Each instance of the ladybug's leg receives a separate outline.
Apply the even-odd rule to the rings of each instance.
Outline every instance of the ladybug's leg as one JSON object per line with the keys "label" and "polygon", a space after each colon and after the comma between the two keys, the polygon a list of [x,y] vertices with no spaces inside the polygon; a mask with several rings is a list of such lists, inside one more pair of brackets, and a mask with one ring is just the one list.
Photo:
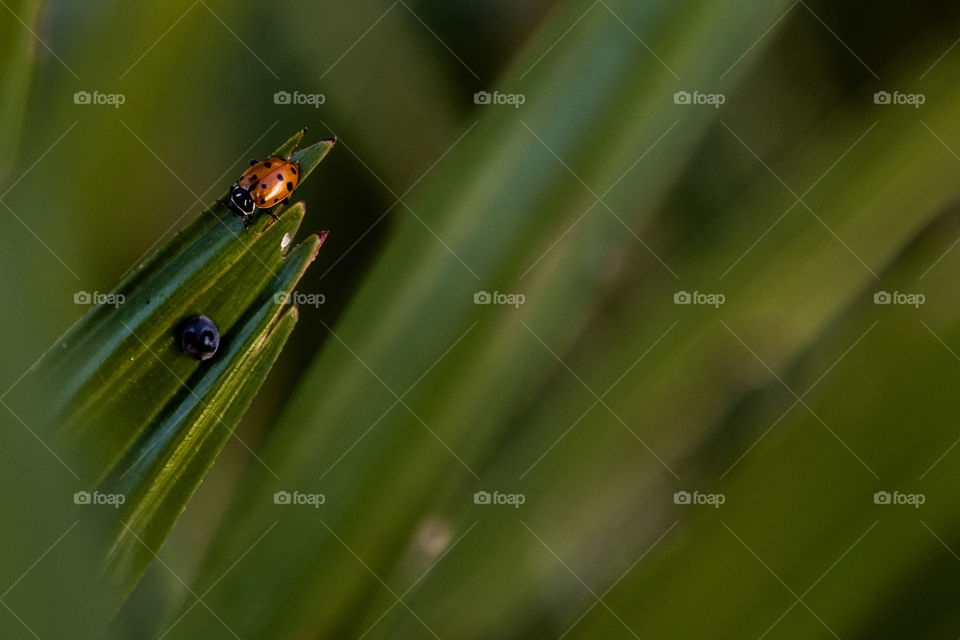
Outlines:
{"label": "ladybug's leg", "polygon": [[267,212],[270,216],[274,218],[274,220],[279,221],[279,217],[271,210],[268,210]]}
{"label": "ladybug's leg", "polygon": [[285,206],[288,206],[290,202],[289,198],[285,198],[281,203],[282,204]]}

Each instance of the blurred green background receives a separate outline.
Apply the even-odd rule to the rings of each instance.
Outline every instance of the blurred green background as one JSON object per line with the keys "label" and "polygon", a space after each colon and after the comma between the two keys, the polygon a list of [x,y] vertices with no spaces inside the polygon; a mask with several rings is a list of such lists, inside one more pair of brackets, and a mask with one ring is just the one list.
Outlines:
{"label": "blurred green background", "polygon": [[[960,505],[957,501],[960,315],[954,275],[960,267],[960,85],[960,7],[948,2],[702,1],[222,2],[75,3],[3,0],[0,13],[0,232],[2,322],[0,491],[0,637],[231,638],[955,638],[960,636]],[[234,181],[246,165],[305,125],[312,140],[336,134],[340,143],[296,196],[307,204],[306,231],[332,230],[298,291],[323,294],[325,304],[307,307],[267,383],[139,586],[115,619],[97,593],[90,538],[71,495],[83,487],[17,405],[16,383],[89,307],[74,302],[77,292],[106,292]],[[276,491],[324,494],[321,507],[274,504]],[[524,297],[522,304],[483,304],[483,292]]]}

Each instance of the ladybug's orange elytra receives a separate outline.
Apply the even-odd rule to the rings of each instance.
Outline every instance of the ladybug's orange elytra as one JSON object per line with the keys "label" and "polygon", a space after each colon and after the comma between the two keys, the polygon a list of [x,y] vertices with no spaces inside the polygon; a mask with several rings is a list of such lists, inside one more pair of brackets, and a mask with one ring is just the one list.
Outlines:
{"label": "ladybug's orange elytra", "polygon": [[[298,165],[294,162],[276,157],[271,157],[261,161],[251,161],[251,167],[244,172],[231,189],[228,203],[231,210],[243,218],[245,227],[248,226],[258,208],[267,210],[280,203],[287,204],[289,197],[298,185],[299,177]],[[268,211],[274,218],[278,217],[273,213]]]}
{"label": "ladybug's orange elytra", "polygon": [[296,164],[287,160],[273,157],[252,165],[237,181],[237,185],[249,191],[255,205],[260,208],[269,208],[286,199],[296,188],[299,178]]}

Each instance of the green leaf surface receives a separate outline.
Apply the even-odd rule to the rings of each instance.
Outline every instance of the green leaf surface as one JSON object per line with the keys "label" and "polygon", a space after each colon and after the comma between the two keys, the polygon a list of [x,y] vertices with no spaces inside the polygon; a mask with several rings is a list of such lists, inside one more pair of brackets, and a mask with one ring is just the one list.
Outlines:
{"label": "green leaf surface", "polygon": [[164,410],[170,412],[152,424],[142,438],[130,448],[111,476],[103,484],[102,492],[123,494],[128,497],[113,533],[116,541],[110,551],[108,575],[122,593],[126,593],[150,564],[183,508],[200,484],[271,368],[297,320],[296,307],[286,308],[267,298],[262,307],[229,339],[228,348],[199,379],[187,381],[177,398]]}
{"label": "green leaf surface", "polygon": [[[69,467],[79,475],[82,490],[124,495],[125,502],[105,523],[107,578],[114,596],[122,600],[144,572],[262,384],[296,322],[297,313],[288,298],[315,257],[327,233],[313,234],[294,247],[292,241],[304,217],[303,203],[277,208],[278,222],[261,212],[247,230],[222,199],[199,215],[73,327],[56,348],[24,382],[25,393],[45,397],[41,404],[34,403],[30,423],[52,424],[56,445]],[[182,350],[179,337],[184,321],[199,313],[215,321],[222,339],[217,354],[209,360],[199,361]],[[302,183],[335,144],[334,138],[295,151],[305,132],[299,132],[272,154],[299,162]]]}
{"label": "green leaf surface", "polygon": [[[640,635],[695,632],[700,620],[680,620],[668,610],[680,598],[695,602],[717,637],[767,634],[800,638],[795,620],[777,618],[789,605],[780,591],[770,589],[771,574],[752,556],[749,547],[788,585],[814,585],[806,602],[839,637],[940,637],[949,634],[956,617],[929,612],[950,610],[952,591],[931,588],[936,584],[953,584],[953,558],[944,541],[956,541],[960,511],[951,493],[957,477],[954,425],[939,426],[939,417],[957,413],[956,396],[952,391],[960,366],[954,354],[960,341],[960,315],[950,296],[960,262],[951,247],[960,231],[960,220],[954,207],[941,210],[880,274],[879,289],[926,292],[925,308],[877,306],[873,299],[875,288],[864,288],[791,365],[780,372],[785,383],[802,394],[806,406],[793,406],[780,381],[765,383],[751,402],[758,412],[731,411],[698,445],[688,468],[706,470],[700,481],[727,498],[722,509],[689,514],[658,553],[612,588],[604,599]],[[568,636],[585,639],[607,636],[623,628],[608,615],[591,610]],[[877,491],[924,494],[922,507],[879,505],[873,501]],[[682,508],[665,511],[654,538],[684,514]],[[730,579],[731,563],[757,568]],[[936,256],[947,257],[926,274]],[[678,566],[697,567],[695,572],[678,572]]]}
{"label": "green leaf surface", "polygon": [[35,30],[41,14],[43,4],[42,0],[11,0],[0,8],[2,15],[0,21],[0,76],[3,80],[3,90],[0,94],[0,183],[4,180],[15,161],[21,126],[26,110],[35,55],[38,42],[31,29]]}
{"label": "green leaf surface", "polygon": [[[433,505],[456,490],[461,500],[476,490],[473,476],[539,387],[557,371],[556,359],[519,320],[533,326],[547,344],[558,350],[580,333],[593,312],[608,261],[626,249],[643,251],[623,225],[641,232],[715,114],[708,110],[688,110],[680,123],[670,97],[677,88],[672,75],[613,16],[586,3],[566,3],[500,86],[528,95],[522,117],[503,109],[486,115],[410,204],[417,217],[404,221],[296,394],[263,457],[282,475],[283,484],[253,468],[237,506],[225,523],[232,535],[216,548],[201,585],[217,582],[215,608],[231,611],[239,633],[293,637],[308,633],[351,636],[365,632],[363,619],[353,614],[368,603],[370,571],[381,576],[399,562]],[[715,86],[726,65],[755,41],[783,9],[777,5],[743,1],[722,8],[715,3],[611,3],[614,12],[643,32],[660,34],[654,45],[691,87]],[[263,549],[217,581],[230,564],[280,516],[269,495],[277,489],[326,492],[323,511],[286,509],[274,534],[262,540]],[[447,637],[490,637],[510,613],[496,608],[481,626],[475,616],[454,616]],[[477,290],[524,293],[528,302],[523,308],[474,305]],[[584,13],[584,21],[539,62],[539,55]],[[200,617],[183,637],[204,633]],[[649,269],[670,278],[651,255]],[[594,196],[610,189],[605,199],[614,216]],[[371,606],[371,618],[376,619],[384,607]],[[577,104],[555,108],[573,95]]]}
{"label": "green leaf surface", "polygon": [[[929,626],[931,637],[947,633],[944,620],[929,620],[897,601],[903,586],[949,581],[932,557],[950,553],[909,513],[877,510],[871,499],[876,490],[929,491],[921,475],[956,439],[939,417],[957,412],[948,381],[956,379],[957,318],[950,278],[956,271],[956,159],[929,130],[955,148],[960,132],[951,108],[959,96],[954,83],[927,84],[930,107],[922,114],[927,136],[914,114],[865,109],[861,103],[845,104],[767,169],[758,163],[760,177],[690,243],[663,257],[684,277],[683,284],[643,277],[634,264],[611,293],[618,310],[561,354],[561,373],[527,410],[475,486],[523,491],[528,500],[520,512],[471,507],[470,486],[429,503],[423,512],[456,532],[473,530],[403,601],[441,636],[470,636],[481,619],[495,630],[536,623],[538,613],[550,619],[553,637],[685,637],[760,637],[793,601],[770,574],[726,527],[742,537],[790,587],[817,584],[811,605],[843,637],[897,637]],[[380,617],[395,599],[385,592],[358,628],[376,627],[367,637],[395,637],[423,633],[423,625],[400,606]],[[945,496],[921,513],[943,524],[931,527],[947,541],[956,540],[957,504]],[[872,304],[875,290],[927,292],[927,306],[900,310]],[[724,292],[727,302],[718,309],[676,306],[672,294],[680,289]],[[723,493],[728,501],[721,509],[677,507],[671,500],[676,490]],[[818,584],[823,573],[879,518],[884,519],[854,552],[843,557],[837,576]],[[399,592],[419,576],[400,562],[384,579]],[[797,206],[771,171],[789,185],[815,185],[804,199],[814,213]],[[777,637],[812,637],[786,621],[776,627]],[[725,154],[751,154],[719,124],[720,133],[731,145]],[[599,606],[570,573],[580,576],[610,607]],[[754,247],[749,244],[786,210],[789,214]],[[523,318],[541,336],[553,322],[544,316],[537,323]],[[946,458],[935,470],[949,479],[957,474]],[[450,595],[468,593],[479,604],[465,613],[463,600]],[[890,606],[896,609],[880,624],[863,624]],[[604,395],[602,405],[585,392],[582,379]],[[901,555],[879,577],[878,563]],[[955,61],[940,68],[947,78],[956,73]],[[889,82],[908,84],[910,69]],[[797,403],[782,381],[805,398]],[[924,170],[903,171],[905,159]],[[830,634],[811,618],[815,634]],[[951,211],[951,225],[940,223],[945,211]],[[935,45],[920,60],[936,58]]]}

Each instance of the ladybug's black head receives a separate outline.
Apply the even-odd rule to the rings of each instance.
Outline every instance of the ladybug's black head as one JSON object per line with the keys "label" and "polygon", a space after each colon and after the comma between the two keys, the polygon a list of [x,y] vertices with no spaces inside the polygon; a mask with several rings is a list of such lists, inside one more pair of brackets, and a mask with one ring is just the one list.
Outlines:
{"label": "ladybug's black head", "polygon": [[252,215],[255,209],[255,204],[249,190],[239,186],[235,186],[231,189],[230,196],[230,208],[242,215]]}

